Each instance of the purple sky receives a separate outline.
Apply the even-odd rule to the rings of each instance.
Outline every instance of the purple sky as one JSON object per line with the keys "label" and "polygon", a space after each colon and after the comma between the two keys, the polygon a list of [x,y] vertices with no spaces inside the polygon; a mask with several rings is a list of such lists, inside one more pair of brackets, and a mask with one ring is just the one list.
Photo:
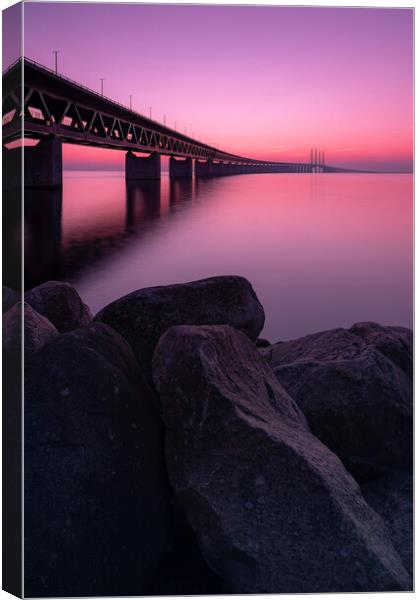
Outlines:
{"label": "purple sky", "polygon": [[[412,164],[412,139],[413,49],[411,9],[380,9],[219,6],[52,3],[25,3],[25,55],[49,66],[53,65],[52,49],[59,49],[59,71],[95,89],[100,89],[99,77],[105,77],[104,94],[127,104],[132,93],[134,108],[147,114],[152,105],[152,116],[160,121],[166,113],[168,124],[201,136],[229,151],[272,160],[308,160],[311,145],[325,150],[327,163],[364,168],[409,169]],[[67,158],[74,161],[88,150],[73,147]],[[115,154],[106,155],[97,153],[97,161],[119,161]]]}

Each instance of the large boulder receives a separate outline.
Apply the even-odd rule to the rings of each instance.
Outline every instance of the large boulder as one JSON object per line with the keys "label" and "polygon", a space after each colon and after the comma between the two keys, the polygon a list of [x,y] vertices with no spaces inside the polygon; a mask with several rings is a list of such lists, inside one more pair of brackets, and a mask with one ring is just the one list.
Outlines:
{"label": "large boulder", "polygon": [[2,286],[2,312],[3,314],[9,310],[15,303],[21,300],[22,294],[6,286]]}
{"label": "large boulder", "polygon": [[228,326],[208,327],[179,326],[169,330],[160,339],[153,361],[154,382],[159,392],[166,432],[166,458],[171,482],[193,528],[207,562],[229,584],[231,591],[238,593],[295,593],[375,591],[409,589],[410,580],[389,538],[382,520],[363,500],[359,487],[336,456],[312,434],[300,409],[282,387],[267,364],[247,337]]}
{"label": "large boulder", "polygon": [[150,591],[150,595],[166,596],[209,595],[228,593],[223,580],[212,570],[204,559],[197,542],[196,536],[186,520],[185,514],[181,507],[176,502],[174,535],[171,551],[163,562]]}
{"label": "large boulder", "polygon": [[145,595],[170,545],[171,497],[164,464],[162,432],[154,394],[141,376],[135,359],[127,342],[106,325],[97,323],[86,328],[61,335],[36,353],[26,362],[25,393],[25,588],[27,596],[102,596]]}
{"label": "large boulder", "polygon": [[412,468],[413,436],[412,380],[409,374],[410,353],[409,344],[405,342],[410,335],[402,328],[388,328],[373,324],[356,324],[350,330],[335,329],[276,344],[260,350],[275,371],[278,380],[295,400],[305,415],[313,433],[337,454],[355,477],[361,481],[369,480],[389,471]]}
{"label": "large boulder", "polygon": [[25,293],[25,301],[29,304],[39,313],[49,319],[57,329],[61,333],[88,326],[92,319],[92,315],[88,306],[84,304],[78,293],[70,284],[56,281],[49,281],[32,289]]}
{"label": "large boulder", "polygon": [[251,285],[246,279],[236,276],[220,276],[188,283],[148,288],[135,291],[109,304],[96,315],[95,319],[106,323],[126,338],[132,346],[138,359],[150,375],[151,362],[154,350],[161,335],[172,326],[185,324],[192,325],[205,325],[228,324],[242,331],[253,340],[256,340],[264,324],[264,311]]}
{"label": "large boulder", "polygon": [[29,304],[18,302],[4,314],[2,322],[3,330],[2,340],[3,350],[7,352],[16,351],[20,350],[22,343],[22,316],[23,318],[23,336],[25,353],[31,353],[36,351],[59,335],[58,331],[50,321],[35,311]]}
{"label": "large boulder", "polygon": [[377,512],[381,515],[388,527],[393,544],[400,555],[403,563],[408,573],[413,574],[413,473],[406,472],[384,476],[374,481],[362,485],[362,492],[367,503]]}
{"label": "large boulder", "polygon": [[412,378],[413,362],[413,334],[412,330],[404,327],[396,326],[383,326],[374,322],[361,322],[353,325],[349,330],[351,334],[359,336],[368,345],[373,346],[398,366]]}

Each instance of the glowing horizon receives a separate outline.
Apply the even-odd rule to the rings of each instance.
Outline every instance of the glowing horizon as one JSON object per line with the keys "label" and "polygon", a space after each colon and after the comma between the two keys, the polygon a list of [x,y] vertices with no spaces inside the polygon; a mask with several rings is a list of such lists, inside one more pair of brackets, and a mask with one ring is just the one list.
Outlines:
{"label": "glowing horizon", "polygon": [[[51,67],[53,63],[52,49],[59,49],[59,72],[93,89],[99,89],[99,77],[105,77],[104,91],[107,96],[128,105],[132,93],[134,109],[146,115],[152,106],[152,117],[173,127],[176,120],[178,130],[217,144],[226,151],[263,160],[308,162],[311,146],[325,151],[326,163],[349,168],[397,171],[411,171],[413,160],[413,13],[411,9],[174,5],[151,5],[36,2],[24,4],[25,18],[24,46],[26,56]],[[123,153],[76,146],[65,146],[65,168],[118,168],[123,165]],[[12,62],[16,57],[6,51],[4,59]]]}

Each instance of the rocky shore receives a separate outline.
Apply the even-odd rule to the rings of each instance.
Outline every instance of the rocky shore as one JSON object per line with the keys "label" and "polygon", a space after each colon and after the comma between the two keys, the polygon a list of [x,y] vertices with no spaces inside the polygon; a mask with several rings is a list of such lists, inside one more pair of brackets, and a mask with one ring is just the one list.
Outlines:
{"label": "rocky shore", "polygon": [[6,359],[19,352],[20,316],[24,311],[25,389],[25,590],[27,596],[54,596],[395,591],[412,589],[412,471],[413,437],[412,331],[401,327],[387,327],[374,323],[356,323],[349,329],[336,329],[274,344],[258,338],[264,326],[264,311],[250,283],[238,276],[212,278],[190,283],[138,290],[112,303],[93,316],[71,285],[50,281],[26,293],[23,305],[14,291],[3,288],[3,351]]}

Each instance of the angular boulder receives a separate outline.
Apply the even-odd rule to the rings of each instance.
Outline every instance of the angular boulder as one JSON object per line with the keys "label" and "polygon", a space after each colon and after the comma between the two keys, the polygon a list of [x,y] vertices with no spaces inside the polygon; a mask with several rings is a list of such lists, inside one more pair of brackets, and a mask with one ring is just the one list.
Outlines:
{"label": "angular boulder", "polygon": [[362,485],[361,490],[366,501],[384,520],[388,528],[394,546],[400,555],[407,571],[411,576],[413,571],[413,473],[402,473],[387,475],[376,480]]}
{"label": "angular boulder", "polygon": [[95,316],[95,320],[101,321],[109,325],[128,340],[141,364],[150,372],[153,353],[160,336],[170,327],[183,324],[194,325],[205,325],[228,324],[242,331],[252,340],[256,340],[264,324],[264,311],[251,285],[245,278],[236,276],[220,276],[188,283],[141,289],[115,301],[104,308]]}
{"label": "angular boulder", "polygon": [[22,340],[22,315],[23,317],[23,336],[25,353],[31,353],[38,350],[60,334],[50,321],[31,308],[30,304],[18,302],[3,315],[3,334],[2,338],[3,350],[7,352],[17,351],[21,348]]}
{"label": "angular boulder", "polygon": [[92,315],[88,306],[84,304],[78,293],[70,284],[56,281],[49,281],[32,289],[25,293],[25,301],[29,304],[40,314],[46,317],[57,329],[61,333],[88,326],[92,319]]}
{"label": "angular boulder", "polygon": [[365,481],[397,469],[410,469],[412,464],[413,433],[412,380],[408,374],[410,359],[409,344],[404,343],[408,333],[400,333],[397,328],[389,328],[367,324],[356,324],[350,330],[335,329],[276,344],[260,351],[275,372],[279,381],[295,400],[305,415],[313,433],[338,455],[345,465],[358,480]]}
{"label": "angular boulder", "polygon": [[4,286],[2,288],[2,312],[3,314],[9,310],[15,303],[21,300],[22,296],[20,293],[8,287]]}
{"label": "angular boulder", "polygon": [[36,353],[26,362],[25,385],[25,588],[27,596],[102,596],[145,595],[169,549],[170,537],[171,500],[164,461],[161,424],[157,413],[154,393],[140,375],[138,367],[128,343],[108,326],[98,323],[85,328],[61,335]]}
{"label": "angular boulder", "polygon": [[153,361],[154,382],[159,392],[166,433],[165,437],[168,472],[175,491],[197,536],[203,554],[209,564],[229,585],[234,593],[297,593],[374,591],[409,589],[410,580],[391,542],[381,519],[363,500],[359,487],[336,456],[312,434],[300,409],[282,387],[253,344],[241,333],[228,326],[204,327],[182,326],[169,329],[159,341]]}

